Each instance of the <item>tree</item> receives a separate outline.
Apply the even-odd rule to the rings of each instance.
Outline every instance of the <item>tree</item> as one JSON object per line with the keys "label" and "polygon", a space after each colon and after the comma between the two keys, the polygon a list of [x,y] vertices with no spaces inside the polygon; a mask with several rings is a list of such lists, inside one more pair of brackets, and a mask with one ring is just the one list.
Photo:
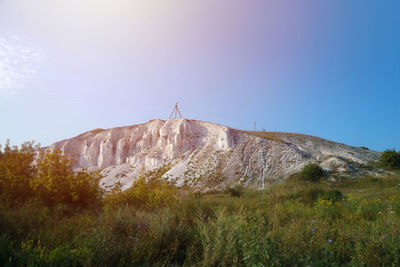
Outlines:
{"label": "tree", "polygon": [[22,202],[33,197],[33,193],[30,184],[37,170],[34,164],[35,158],[39,145],[35,145],[33,141],[23,143],[20,147],[14,146],[11,147],[8,139],[3,152],[0,146],[0,196],[2,200],[12,204],[13,203]]}
{"label": "tree", "polygon": [[36,196],[42,200],[46,205],[51,206],[59,204],[75,207],[79,207],[86,208],[92,205],[98,204],[102,196],[103,192],[98,183],[101,177],[99,172],[88,172],[85,170],[81,170],[75,173],[72,167],[73,161],[71,158],[64,155],[58,150],[50,152],[41,153],[37,161],[37,172],[34,179],[31,184]]}
{"label": "tree", "polygon": [[384,168],[393,169],[400,169],[400,152],[396,152],[393,148],[393,150],[387,150],[382,153],[379,161],[379,165]]}

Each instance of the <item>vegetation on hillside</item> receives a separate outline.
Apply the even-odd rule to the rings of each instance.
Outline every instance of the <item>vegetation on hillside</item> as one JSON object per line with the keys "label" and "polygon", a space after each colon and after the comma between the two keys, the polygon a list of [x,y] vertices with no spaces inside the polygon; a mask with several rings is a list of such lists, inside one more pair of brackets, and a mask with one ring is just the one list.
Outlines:
{"label": "vegetation on hillside", "polygon": [[62,155],[60,151],[48,152],[38,151],[38,146],[35,146],[33,142],[27,142],[19,147],[11,147],[8,142],[3,151],[0,152],[0,198],[2,202],[12,206],[23,203],[29,200],[39,201],[48,207],[52,207],[58,205],[63,205],[69,208],[87,208],[91,206],[99,204],[103,193],[98,184],[100,177],[99,173],[83,171],[73,172],[72,165],[73,161],[69,157]]}
{"label": "vegetation on hillside", "polygon": [[289,178],[292,179],[296,179],[304,181],[315,182],[317,182],[321,180],[326,175],[324,171],[319,165],[314,163],[310,163],[302,168],[300,172],[294,174]]}
{"label": "vegetation on hillside", "polygon": [[304,179],[293,178],[262,191],[253,191],[240,188],[229,188],[224,192],[208,194],[194,193],[177,188],[159,179],[171,166],[143,173],[130,189],[122,192],[117,188],[112,192],[103,192],[98,186],[99,174],[82,171],[76,173],[71,170],[72,160],[58,152],[43,152],[37,159],[36,154],[38,147],[31,143],[26,143],[19,147],[10,147],[7,143],[4,149],[0,149],[0,266],[165,266],[169,265],[206,266],[394,266],[400,265],[400,174],[396,173],[383,177],[367,177],[355,179],[338,178],[336,182],[330,182],[322,177],[318,166],[307,166],[296,176]]}
{"label": "vegetation on hillside", "polygon": [[139,210],[152,210],[163,207],[167,207],[174,203],[177,199],[177,188],[160,178],[172,167],[170,165],[166,165],[157,169],[141,173],[137,179],[130,188],[122,192],[119,186],[115,187],[111,194],[106,194],[104,201],[104,207],[109,208],[116,209],[127,206]]}
{"label": "vegetation on hillside", "polygon": [[400,168],[400,151],[398,152],[397,153],[394,149],[392,150],[387,150],[384,152],[382,154],[378,163],[378,167],[379,166],[383,168],[395,170],[399,170]]}

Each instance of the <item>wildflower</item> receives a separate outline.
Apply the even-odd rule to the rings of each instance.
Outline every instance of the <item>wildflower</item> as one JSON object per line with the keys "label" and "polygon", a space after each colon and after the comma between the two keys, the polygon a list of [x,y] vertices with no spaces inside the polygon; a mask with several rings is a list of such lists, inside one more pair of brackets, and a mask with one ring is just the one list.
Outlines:
{"label": "wildflower", "polygon": [[332,240],[330,239],[327,241],[330,243],[332,243]]}
{"label": "wildflower", "polygon": [[313,220],[310,222],[314,223],[317,221]]}
{"label": "wildflower", "polygon": [[386,236],[384,235],[381,237],[384,239],[386,239]]}
{"label": "wildflower", "polygon": [[313,229],[312,227],[312,232],[315,232],[316,230],[315,226]]}

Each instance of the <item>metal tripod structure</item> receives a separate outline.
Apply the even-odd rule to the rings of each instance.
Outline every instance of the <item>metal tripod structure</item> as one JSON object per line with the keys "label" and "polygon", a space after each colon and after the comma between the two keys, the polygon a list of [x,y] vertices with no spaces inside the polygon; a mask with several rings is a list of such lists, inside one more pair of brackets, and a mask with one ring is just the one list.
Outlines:
{"label": "metal tripod structure", "polygon": [[180,118],[182,118],[182,116],[180,112],[178,107],[178,103],[176,103],[172,112],[169,118],[170,119],[172,118],[175,113],[175,115],[174,119],[176,119],[179,113]]}

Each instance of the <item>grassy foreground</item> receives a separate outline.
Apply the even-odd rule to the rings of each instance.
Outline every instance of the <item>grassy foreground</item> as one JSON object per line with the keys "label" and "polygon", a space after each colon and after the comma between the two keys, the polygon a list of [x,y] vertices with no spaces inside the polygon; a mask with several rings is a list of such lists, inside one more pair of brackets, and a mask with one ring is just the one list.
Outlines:
{"label": "grassy foreground", "polygon": [[[135,206],[135,198],[117,193],[104,199],[102,205],[89,209],[77,209],[62,205],[50,207],[39,201],[28,201],[18,205],[0,204],[0,266],[165,266],[176,265],[199,266],[387,266],[400,266],[400,174],[381,178],[342,179],[334,183],[325,181],[313,183],[293,179],[264,191],[245,191],[239,198],[227,193],[202,194],[184,193],[164,186],[157,190],[158,194]],[[131,195],[140,196],[146,193],[144,184],[139,184]],[[124,205],[121,199],[130,199],[129,204]]]}

